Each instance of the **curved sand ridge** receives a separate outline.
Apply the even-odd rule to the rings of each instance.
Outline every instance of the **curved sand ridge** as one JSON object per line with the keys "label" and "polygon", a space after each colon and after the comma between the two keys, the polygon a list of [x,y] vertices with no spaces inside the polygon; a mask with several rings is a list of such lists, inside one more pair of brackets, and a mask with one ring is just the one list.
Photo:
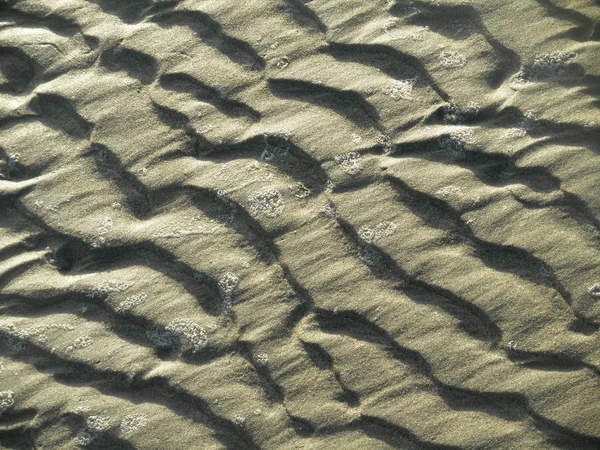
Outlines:
{"label": "curved sand ridge", "polygon": [[599,4],[594,0],[448,1],[269,0],[253,1],[64,0],[60,2],[6,0],[0,4],[0,440],[3,448],[200,449],[600,449],[600,183]]}

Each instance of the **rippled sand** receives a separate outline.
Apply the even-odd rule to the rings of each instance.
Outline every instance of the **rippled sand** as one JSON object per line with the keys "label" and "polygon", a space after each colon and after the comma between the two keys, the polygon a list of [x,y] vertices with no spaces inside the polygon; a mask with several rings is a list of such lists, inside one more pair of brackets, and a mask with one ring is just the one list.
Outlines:
{"label": "rippled sand", "polygon": [[371,0],[0,0],[0,446],[11,449],[474,449],[599,449],[600,440],[600,6],[597,0]]}

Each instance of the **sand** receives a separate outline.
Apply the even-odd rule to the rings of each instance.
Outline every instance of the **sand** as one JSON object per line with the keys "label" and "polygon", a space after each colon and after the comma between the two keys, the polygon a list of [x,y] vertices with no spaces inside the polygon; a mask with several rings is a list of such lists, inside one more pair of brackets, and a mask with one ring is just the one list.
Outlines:
{"label": "sand", "polygon": [[249,0],[0,0],[0,447],[10,449],[512,449],[600,449],[600,3],[596,0]]}

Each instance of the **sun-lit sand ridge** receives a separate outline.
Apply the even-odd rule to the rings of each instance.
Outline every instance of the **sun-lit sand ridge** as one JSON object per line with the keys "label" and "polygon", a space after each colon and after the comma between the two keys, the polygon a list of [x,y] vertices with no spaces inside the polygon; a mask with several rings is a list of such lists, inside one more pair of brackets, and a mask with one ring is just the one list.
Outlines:
{"label": "sun-lit sand ridge", "polygon": [[598,0],[371,0],[0,0],[0,446],[12,449],[574,449],[600,449],[600,5]]}

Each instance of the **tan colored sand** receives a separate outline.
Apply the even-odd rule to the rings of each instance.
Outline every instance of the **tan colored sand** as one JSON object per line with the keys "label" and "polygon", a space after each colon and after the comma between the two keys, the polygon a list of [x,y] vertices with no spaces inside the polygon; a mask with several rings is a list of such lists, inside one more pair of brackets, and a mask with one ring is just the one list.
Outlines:
{"label": "tan colored sand", "polygon": [[25,449],[92,448],[103,449],[600,449],[600,145],[600,6],[593,0],[452,1],[352,0],[169,1],[149,0],[6,0],[0,6],[0,447]]}

